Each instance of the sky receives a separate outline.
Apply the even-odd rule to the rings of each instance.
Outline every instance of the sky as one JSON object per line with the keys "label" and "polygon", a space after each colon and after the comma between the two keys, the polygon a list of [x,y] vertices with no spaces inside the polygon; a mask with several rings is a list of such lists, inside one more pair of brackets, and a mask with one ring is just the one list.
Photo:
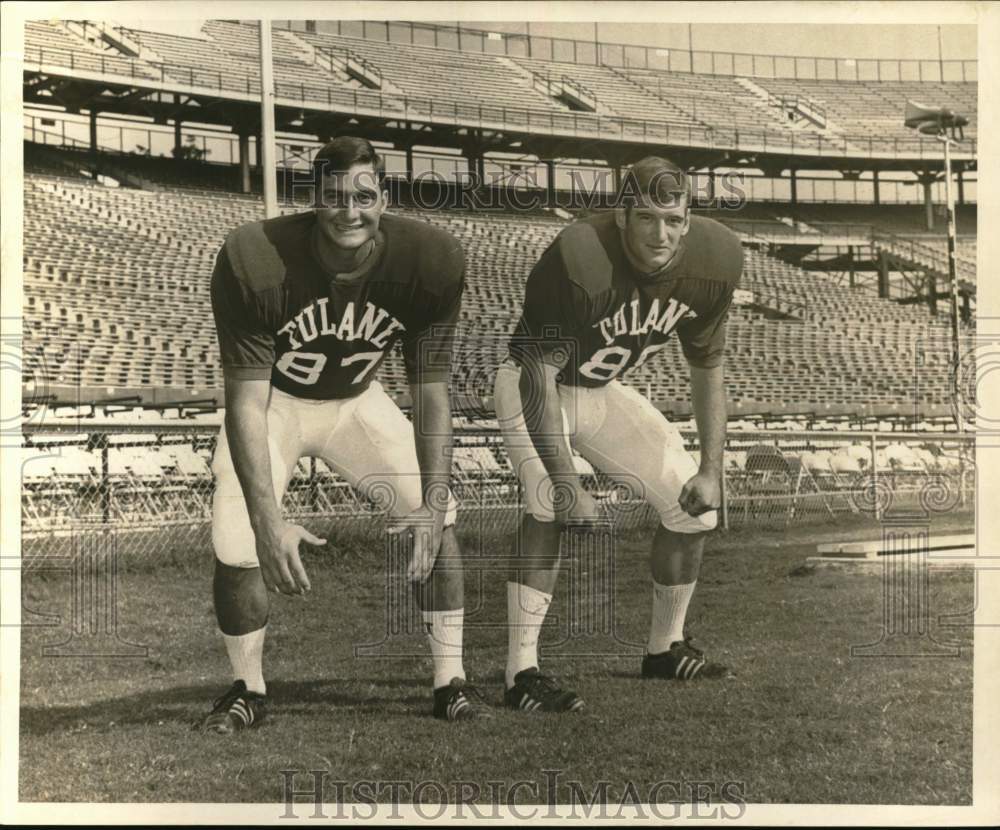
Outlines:
{"label": "sky", "polygon": [[[691,42],[696,51],[738,52],[766,55],[798,55],[802,56],[938,60],[939,30],[943,60],[975,60],[977,55],[977,28],[973,25],[862,24],[789,24],[697,23],[691,25]],[[600,41],[687,50],[688,46],[688,25],[681,23],[653,23],[602,22],[597,26]],[[594,24],[590,22],[505,22],[463,21],[462,26],[505,32],[524,33],[529,25],[532,36],[558,37],[594,41]],[[141,27],[190,35],[195,34],[202,22],[189,20],[143,21]],[[439,21],[444,24],[455,25],[457,21]]]}

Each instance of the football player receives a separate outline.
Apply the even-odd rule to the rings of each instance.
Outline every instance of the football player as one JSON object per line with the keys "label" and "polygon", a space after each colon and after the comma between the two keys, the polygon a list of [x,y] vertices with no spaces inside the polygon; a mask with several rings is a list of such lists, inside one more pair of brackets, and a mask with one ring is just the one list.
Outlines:
{"label": "football player", "polygon": [[[533,711],[579,711],[583,699],[538,670],[537,641],[557,580],[561,531],[568,525],[591,524],[600,519],[598,506],[581,484],[570,448],[655,507],[660,519],[651,548],[652,620],[641,676],[686,680],[726,676],[729,670],[711,661],[684,636],[685,615],[698,577],[706,533],[715,527],[721,496],[721,469],[726,420],[723,368],[725,320],[743,266],[739,239],[720,223],[690,214],[691,186],[686,173],[666,159],[648,156],[631,167],[620,193],[626,197],[614,210],[580,220],[562,230],[538,261],[528,277],[522,315],[495,383],[495,406],[509,456],[523,486],[526,510],[520,531],[520,552],[531,559],[513,573],[507,587],[509,637],[505,703],[512,708]],[[690,368],[692,405],[700,438],[700,464],[687,453],[678,430],[640,393],[620,381],[624,374],[666,348],[675,331]]]}
{"label": "football player", "polygon": [[[411,535],[413,550],[408,576],[415,584],[434,663],[433,715],[446,721],[473,718],[478,711],[466,691],[462,659],[463,591],[460,555],[454,533],[455,507],[449,488],[452,436],[448,384],[450,353],[464,285],[464,256],[459,244],[449,233],[422,222],[388,215],[383,162],[369,141],[340,136],[323,147],[314,159],[315,210],[246,224],[230,233],[217,257],[210,290],[225,379],[225,419],[215,454],[212,537],[215,553],[214,602],[235,682],[217,701],[203,727],[224,734],[260,724],[267,705],[262,656],[272,593],[301,596],[312,588],[299,554],[300,544],[323,545],[326,541],[282,517],[280,504],[300,456],[320,457],[345,480],[375,500],[397,520],[397,531]],[[413,404],[413,425],[373,378],[387,353],[400,340]]]}

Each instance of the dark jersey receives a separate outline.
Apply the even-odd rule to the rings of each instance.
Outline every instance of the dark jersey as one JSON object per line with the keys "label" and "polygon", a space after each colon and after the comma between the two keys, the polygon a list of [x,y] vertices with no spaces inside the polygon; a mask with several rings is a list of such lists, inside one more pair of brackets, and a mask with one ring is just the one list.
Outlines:
{"label": "dark jersey", "polygon": [[718,222],[692,215],[689,230],[668,266],[653,276],[642,277],[628,260],[613,213],[607,212],[574,223],[561,231],[536,264],[528,278],[522,315],[510,344],[511,357],[522,360],[530,349],[537,357],[560,350],[568,357],[560,383],[597,388],[617,378],[665,347],[672,332],[676,331],[689,365],[705,368],[717,367],[723,360],[726,316],[742,270],[742,249],[738,237]]}
{"label": "dark jersey", "polygon": [[409,382],[448,380],[452,344],[464,285],[464,260],[460,245],[449,233],[426,223],[387,215],[381,216],[378,243],[358,275],[338,275],[327,272],[314,253],[313,236],[317,216],[310,212],[250,223],[231,232],[217,257],[211,292],[224,372],[227,377],[270,380],[273,386],[296,397],[325,400],[353,397],[365,390],[391,347],[400,340]]}

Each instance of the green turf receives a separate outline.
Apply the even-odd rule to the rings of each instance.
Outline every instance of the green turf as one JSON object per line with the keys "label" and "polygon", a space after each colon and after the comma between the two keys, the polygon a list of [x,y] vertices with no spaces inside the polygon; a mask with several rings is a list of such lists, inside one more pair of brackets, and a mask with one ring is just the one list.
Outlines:
{"label": "green turf", "polygon": [[[273,709],[262,729],[230,738],[203,735],[191,729],[230,678],[211,607],[211,553],[204,551],[160,567],[124,567],[119,576],[119,635],[149,648],[146,658],[45,657],[43,647],[67,639],[66,627],[25,627],[22,636],[20,792],[23,801],[88,801],[281,802],[283,769],[327,770],[331,781],[438,781],[452,794],[457,780],[481,787],[480,801],[490,801],[489,782],[536,781],[545,799],[545,770],[560,770],[556,801],[565,802],[573,780],[589,795],[602,779],[609,782],[608,798],[617,803],[631,782],[642,800],[654,782],[732,784],[748,802],[930,804],[971,803],[972,641],[970,629],[937,627],[937,615],[967,611],[974,601],[971,571],[931,571],[927,604],[936,640],[961,644],[959,657],[851,657],[851,646],[877,641],[882,627],[882,580],[877,572],[802,568],[820,538],[872,537],[877,525],[841,522],[780,532],[742,531],[712,537],[689,618],[697,642],[737,671],[735,681],[686,685],[638,679],[638,656],[549,656],[542,664],[586,698],[587,712],[577,716],[531,716],[499,709],[506,644],[503,578],[487,579],[485,597],[471,578],[468,585],[467,670],[496,706],[492,720],[455,726],[430,718],[430,661],[425,656],[356,660],[351,645],[376,640],[385,627],[383,562],[371,545],[331,546],[306,558],[314,588],[308,599],[278,599],[273,611],[265,663]],[[616,633],[625,641],[644,642],[649,612],[647,540],[639,537],[620,542],[616,562]],[[25,608],[69,618],[69,575],[50,573],[25,578]],[[564,576],[542,644],[554,643],[566,625],[568,584]],[[934,532],[970,529],[970,514],[935,517]],[[488,555],[505,554],[506,543],[499,539],[484,546]],[[570,640],[577,650],[601,644],[600,638]],[[401,644],[422,651],[419,633]]]}

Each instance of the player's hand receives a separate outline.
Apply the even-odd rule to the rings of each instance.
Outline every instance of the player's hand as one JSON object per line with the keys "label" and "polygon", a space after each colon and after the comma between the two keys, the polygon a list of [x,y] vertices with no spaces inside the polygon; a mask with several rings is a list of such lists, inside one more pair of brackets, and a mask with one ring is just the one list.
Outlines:
{"label": "player's hand", "polygon": [[409,534],[412,542],[412,553],[410,565],[407,572],[408,580],[415,582],[423,582],[430,576],[440,550],[446,512],[422,505],[397,523],[393,532]]}
{"label": "player's hand", "polygon": [[281,520],[261,526],[256,531],[256,546],[263,579],[267,590],[279,592],[288,595],[303,594],[312,588],[299,556],[299,546],[302,541],[315,545],[324,545],[327,541],[315,536],[301,526]]}
{"label": "player's hand", "polygon": [[719,475],[699,471],[684,484],[677,502],[685,512],[694,517],[719,508],[721,504],[721,484]]}
{"label": "player's hand", "polygon": [[600,507],[597,502],[580,483],[562,482],[555,481],[553,485],[553,504],[557,521],[565,526],[576,527],[586,527],[601,523],[603,519]]}

